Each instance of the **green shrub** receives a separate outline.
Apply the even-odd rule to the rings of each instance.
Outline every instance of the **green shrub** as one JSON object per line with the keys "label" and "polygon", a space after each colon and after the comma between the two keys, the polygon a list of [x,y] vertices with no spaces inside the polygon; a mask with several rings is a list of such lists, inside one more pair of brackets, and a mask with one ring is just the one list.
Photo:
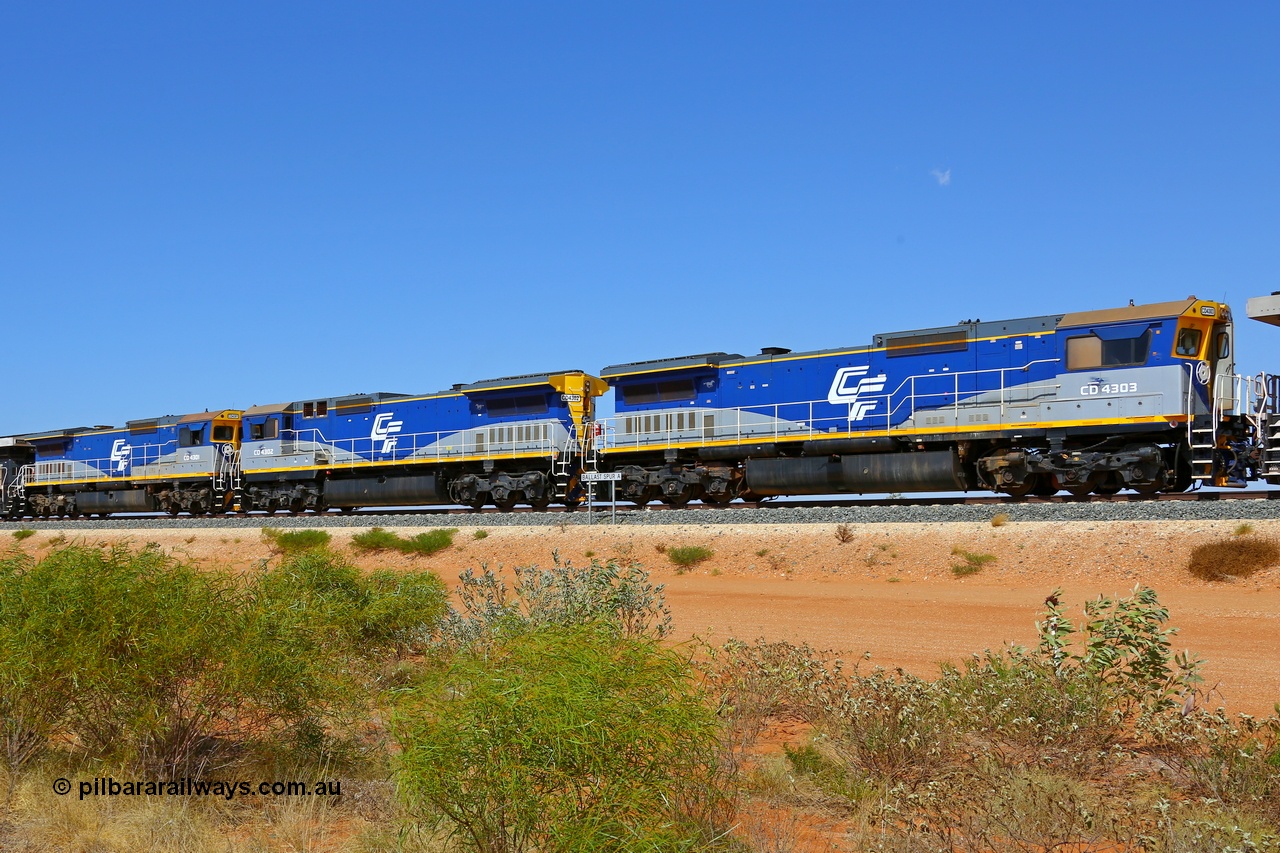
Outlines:
{"label": "green shrub", "polygon": [[1246,715],[1231,716],[1223,709],[1182,711],[1186,708],[1162,715],[1154,715],[1141,720],[1140,733],[1155,746],[1157,753],[1173,778],[1191,795],[1207,803],[1220,802],[1263,815],[1280,828],[1280,715],[1261,719]]}
{"label": "green shrub", "polygon": [[159,774],[197,773],[223,743],[279,743],[290,750],[323,751],[342,735],[363,702],[359,680],[370,668],[356,663],[377,658],[389,647],[423,646],[433,635],[446,608],[444,584],[429,574],[376,574],[366,579],[328,550],[307,550],[255,577],[244,579],[195,569],[151,546],[135,551],[121,545],[111,549],[73,547],[55,551],[38,562],[20,553],[0,563],[0,709],[5,763],[13,770],[52,743],[76,743],[91,758],[135,763]]}
{"label": "green shrub", "polygon": [[362,637],[366,644],[388,644],[401,651],[421,646],[433,638],[448,610],[448,591],[444,583],[432,572],[399,572],[381,571],[370,575],[363,580],[368,590],[362,612]]}
{"label": "green shrub", "polygon": [[473,536],[473,540],[483,540],[489,536],[489,532],[480,528],[479,530],[474,531]]}
{"label": "green shrub", "polygon": [[405,554],[429,555],[452,546],[454,534],[458,531],[454,528],[440,528],[418,534],[408,540],[382,528],[373,528],[352,538],[352,543],[358,550],[375,552],[387,550],[394,550]]}
{"label": "green shrub", "polygon": [[544,626],[493,645],[482,654],[461,653],[445,672],[407,695],[393,717],[392,732],[401,749],[394,770],[398,790],[410,814],[421,823],[447,826],[471,849],[481,851],[658,851],[698,849],[705,841],[722,800],[717,779],[715,716],[702,698],[685,658],[649,639],[623,637],[598,625],[574,627]]}
{"label": "green shrub", "polygon": [[331,540],[331,536],[327,531],[310,529],[286,531],[277,528],[263,527],[262,532],[264,541],[274,553],[286,555],[298,554],[306,551],[320,549],[327,547]]}
{"label": "green shrub", "polygon": [[[133,760],[164,773],[188,772],[201,753],[220,740],[294,730],[322,716],[334,683],[322,657],[314,652],[316,632],[292,631],[285,606],[269,619],[254,620],[256,597],[225,575],[197,571],[151,546],[135,552],[119,545],[109,551],[73,547],[54,552],[38,563],[14,564],[0,578],[0,688],[10,743],[26,740],[39,746],[53,739],[78,741],[92,756]],[[300,670],[313,669],[311,680],[296,678]],[[255,621],[267,628],[255,632]]]}
{"label": "green shrub", "polygon": [[1138,585],[1129,597],[1117,599],[1102,596],[1085,603],[1084,612],[1087,620],[1082,627],[1080,641],[1073,647],[1072,635],[1078,630],[1063,613],[1060,588],[1047,596],[1044,622],[1037,622],[1040,639],[1037,651],[1040,659],[1052,665],[1058,674],[1065,675],[1075,671],[1117,687],[1131,704],[1154,708],[1171,708],[1175,698],[1191,693],[1202,680],[1198,672],[1202,662],[1185,652],[1173,654],[1170,641],[1177,633],[1177,628],[1167,627],[1168,610],[1160,604],[1154,590]]}
{"label": "green shrub", "polygon": [[35,535],[36,531],[29,529],[20,529],[12,533],[13,537],[19,542]]}
{"label": "green shrub", "polygon": [[420,555],[429,555],[450,547],[453,543],[453,538],[457,530],[453,528],[441,528],[417,534],[398,548],[404,553]]}
{"label": "green shrub", "polygon": [[1089,773],[1103,752],[1123,740],[1125,731],[1121,691],[1113,684],[1078,670],[1056,670],[1052,663],[1017,647],[1001,652],[988,651],[970,658],[960,668],[945,666],[934,687],[948,717],[959,729],[986,742],[993,748],[1022,756],[1030,764],[1067,767],[1080,774]]}
{"label": "green shrub", "polygon": [[713,556],[714,551],[704,546],[681,546],[668,548],[666,554],[673,564],[686,568],[708,559]]}
{"label": "green shrub", "polygon": [[354,535],[351,541],[353,546],[360,550],[375,552],[386,550],[395,550],[402,540],[399,536],[380,527],[375,527],[369,530]]}
{"label": "green shrub", "polygon": [[478,573],[470,568],[460,574],[459,610],[450,609],[442,628],[442,642],[455,649],[487,643],[501,637],[548,625],[568,627],[599,623],[624,636],[651,635],[660,639],[670,632],[671,618],[664,596],[664,586],[651,584],[648,573],[636,563],[624,568],[614,561],[602,564],[594,560],[584,568],[560,562],[558,553],[553,554],[554,568],[515,567],[515,589],[509,590],[505,582],[486,566]]}
{"label": "green shrub", "polygon": [[446,586],[433,573],[380,571],[364,576],[354,567],[331,551],[312,551],[290,558],[261,576],[252,589],[257,605],[273,616],[318,635],[308,644],[318,651],[321,645],[339,655],[371,656],[381,654],[388,645],[399,651],[421,644],[434,637],[448,609]]}

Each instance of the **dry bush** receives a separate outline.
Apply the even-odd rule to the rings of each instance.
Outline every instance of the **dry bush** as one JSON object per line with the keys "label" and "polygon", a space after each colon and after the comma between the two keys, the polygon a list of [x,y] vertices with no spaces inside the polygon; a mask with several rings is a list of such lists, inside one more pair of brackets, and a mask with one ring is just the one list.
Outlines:
{"label": "dry bush", "polygon": [[53,796],[50,791],[55,772],[26,774],[13,801],[8,817],[12,826],[12,836],[0,839],[4,850],[27,851],[65,851],[69,853],[130,853],[143,850],[158,853],[183,853],[196,850],[224,850],[228,848],[227,839],[217,824],[216,814],[223,804],[182,797],[90,797],[80,800],[75,790],[65,796]]}
{"label": "dry bush", "polygon": [[846,544],[855,538],[853,531],[849,525],[841,523],[835,529],[835,537],[840,544]]}
{"label": "dry bush", "polygon": [[991,526],[996,527],[1004,526],[1009,521],[1009,514],[1004,512],[996,514],[991,520]]}
{"label": "dry bush", "polygon": [[1242,536],[1231,539],[1204,543],[1193,549],[1188,564],[1188,572],[1202,580],[1217,581],[1235,578],[1246,578],[1261,570],[1280,563],[1280,547],[1274,539],[1263,537]]}

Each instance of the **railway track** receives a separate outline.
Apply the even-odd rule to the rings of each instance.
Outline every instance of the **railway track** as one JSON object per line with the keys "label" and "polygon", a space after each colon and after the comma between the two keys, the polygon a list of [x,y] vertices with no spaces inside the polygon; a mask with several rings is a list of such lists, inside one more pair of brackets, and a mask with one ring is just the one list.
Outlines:
{"label": "railway track", "polygon": [[[885,498],[845,498],[830,500],[787,500],[746,502],[740,501],[727,505],[693,503],[679,508],[658,503],[641,506],[619,502],[615,511],[620,514],[671,512],[696,514],[707,513],[732,513],[756,510],[789,509],[952,506],[1017,506],[1071,504],[1137,504],[1171,502],[1232,501],[1261,501],[1280,500],[1280,489],[1232,491],[1197,491],[1148,495],[1131,494],[1074,496],[1063,494],[1044,497],[972,496],[968,495]],[[329,512],[323,513],[278,511],[274,513],[258,512],[221,515],[119,514],[110,517],[117,520],[166,522],[215,521],[219,519],[266,521],[275,518],[376,519],[382,517],[427,516],[503,516],[527,514],[582,514],[590,511],[585,504],[574,509],[555,507],[536,510],[527,506],[504,511],[490,506],[479,510],[462,507],[432,507],[408,509],[373,509],[347,513]],[[0,520],[12,524],[51,522],[88,522],[104,520],[85,515],[76,517],[44,517]],[[590,508],[596,512],[608,512],[611,508],[609,502],[594,502]]]}

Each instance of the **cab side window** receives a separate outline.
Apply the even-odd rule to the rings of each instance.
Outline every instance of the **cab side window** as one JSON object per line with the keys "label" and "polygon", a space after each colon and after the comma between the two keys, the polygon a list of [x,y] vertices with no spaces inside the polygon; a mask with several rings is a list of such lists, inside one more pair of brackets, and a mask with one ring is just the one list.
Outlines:
{"label": "cab side window", "polygon": [[1082,370],[1126,366],[1135,366],[1145,364],[1152,331],[1148,328],[1135,337],[1104,339],[1095,334],[1068,338],[1066,349],[1068,370]]}
{"label": "cab side window", "polygon": [[267,419],[262,423],[250,423],[249,428],[250,439],[254,441],[272,439],[278,437],[278,419],[273,417]]}
{"label": "cab side window", "polygon": [[1175,349],[1176,356],[1184,357],[1198,357],[1202,338],[1202,330],[1194,328],[1184,328],[1179,331]]}

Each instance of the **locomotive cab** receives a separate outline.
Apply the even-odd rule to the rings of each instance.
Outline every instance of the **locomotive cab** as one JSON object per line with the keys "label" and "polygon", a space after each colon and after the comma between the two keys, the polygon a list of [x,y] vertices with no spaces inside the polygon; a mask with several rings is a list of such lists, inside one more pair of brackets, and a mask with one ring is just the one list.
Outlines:
{"label": "locomotive cab", "polygon": [[1208,365],[1207,398],[1213,400],[1218,411],[1229,413],[1235,408],[1237,400],[1232,380],[1235,370],[1232,346],[1233,331],[1229,307],[1223,304],[1197,300],[1183,315],[1178,317],[1170,357],[1187,365],[1189,370],[1196,370],[1201,363]]}

